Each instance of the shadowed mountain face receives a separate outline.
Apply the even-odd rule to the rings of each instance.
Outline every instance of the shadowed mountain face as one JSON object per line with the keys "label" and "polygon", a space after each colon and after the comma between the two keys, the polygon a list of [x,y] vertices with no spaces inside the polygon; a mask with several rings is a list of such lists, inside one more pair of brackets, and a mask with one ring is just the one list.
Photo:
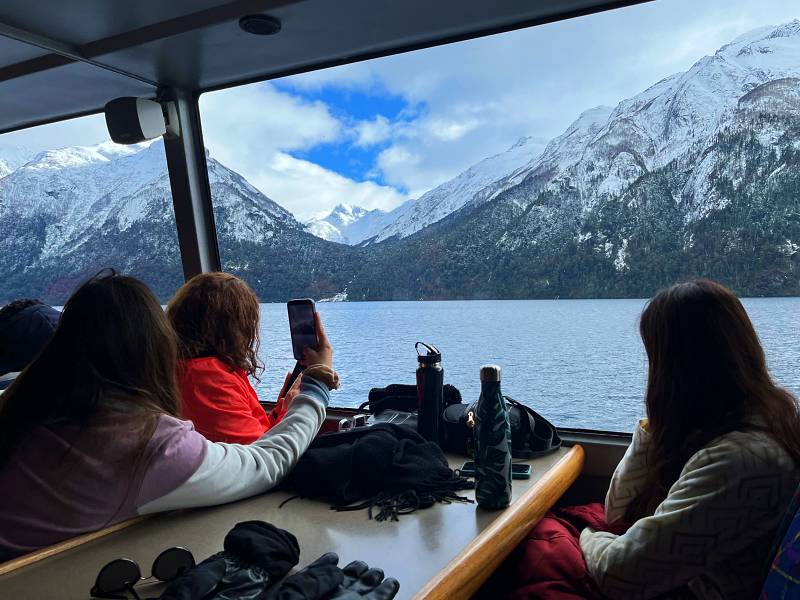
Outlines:
{"label": "shadowed mountain face", "polygon": [[[209,156],[209,168],[223,267],[246,278],[265,301],[295,297],[329,297],[346,290],[349,299],[597,297],[648,296],[662,286],[690,276],[713,276],[745,295],[799,295],[800,289],[800,64],[800,21],[748,33],[681,72],[614,106],[587,109],[562,135],[546,143],[525,137],[506,152],[483,160],[452,180],[386,214],[345,205],[305,226],[237,174]],[[122,147],[110,144],[50,151],[28,159],[22,151],[0,158],[0,267],[4,278],[0,301],[35,295],[60,304],[78,280],[106,265],[143,277],[166,300],[182,280],[163,146],[156,144]],[[313,233],[344,243],[325,241]]]}

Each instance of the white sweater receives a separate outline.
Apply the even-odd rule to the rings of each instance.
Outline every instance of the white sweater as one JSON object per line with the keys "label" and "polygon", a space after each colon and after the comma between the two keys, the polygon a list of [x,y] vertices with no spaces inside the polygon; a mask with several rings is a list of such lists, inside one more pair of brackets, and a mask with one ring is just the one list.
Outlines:
{"label": "white sweater", "polygon": [[[188,479],[170,492],[138,507],[139,515],[171,510],[216,505],[234,501],[262,493],[276,486],[294,466],[313,440],[325,418],[328,399],[328,387],[307,376],[301,384],[301,391],[294,399],[285,416],[259,439],[248,445],[210,442],[194,431],[189,432],[201,439],[205,447],[204,457],[199,467]],[[148,473],[142,488],[148,488]],[[157,471],[153,477],[161,475]]]}
{"label": "white sweater", "polygon": [[[800,480],[800,470],[785,450],[767,434],[755,431],[736,431],[718,437],[690,458],[665,499],[650,516],[639,520],[622,536],[585,529],[580,540],[588,569],[604,594],[613,599],[645,599],[659,596],[754,600],[758,596],[777,527]],[[646,458],[651,436],[640,425],[635,431],[632,443],[613,475],[605,505],[606,519],[610,524],[621,518],[629,502],[641,491],[648,466]]]}

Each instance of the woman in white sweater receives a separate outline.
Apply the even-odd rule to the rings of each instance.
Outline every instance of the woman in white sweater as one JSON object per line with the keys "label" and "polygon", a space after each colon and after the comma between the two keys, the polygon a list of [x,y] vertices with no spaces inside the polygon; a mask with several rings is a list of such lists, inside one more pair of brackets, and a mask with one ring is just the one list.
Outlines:
{"label": "woman in white sweater", "polygon": [[611,598],[663,598],[752,599],[758,597],[776,530],[800,479],[800,421],[796,399],[771,381],[759,339],[740,301],[725,287],[707,280],[696,280],[664,290],[650,302],[641,317],[640,330],[649,361],[646,401],[648,419],[641,422],[634,433],[633,441],[612,478],[605,505],[607,523],[631,523],[625,535],[583,530],[580,541],[589,571],[604,594]]}

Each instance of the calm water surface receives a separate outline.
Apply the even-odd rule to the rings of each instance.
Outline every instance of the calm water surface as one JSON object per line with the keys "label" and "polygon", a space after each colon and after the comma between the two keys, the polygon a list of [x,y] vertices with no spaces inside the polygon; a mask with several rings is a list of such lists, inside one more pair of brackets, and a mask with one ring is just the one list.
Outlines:
{"label": "calm water surface", "polygon": [[[503,392],[533,407],[559,426],[629,431],[644,411],[642,396],[646,374],[646,358],[638,333],[638,318],[645,300],[532,300],[528,301],[474,301],[322,303],[317,306],[335,350],[334,362],[343,386],[332,394],[332,405],[354,407],[367,400],[369,388],[395,383],[414,383],[416,365],[414,343],[420,340],[436,345],[442,351],[446,382],[457,386],[468,403],[479,395],[479,366],[490,362],[503,366]],[[779,383],[800,395],[800,298],[744,299],[745,305],[763,342],[772,374]],[[275,399],[286,371],[294,367],[285,304],[263,304],[261,308],[261,356],[267,367],[256,387],[262,399]]]}

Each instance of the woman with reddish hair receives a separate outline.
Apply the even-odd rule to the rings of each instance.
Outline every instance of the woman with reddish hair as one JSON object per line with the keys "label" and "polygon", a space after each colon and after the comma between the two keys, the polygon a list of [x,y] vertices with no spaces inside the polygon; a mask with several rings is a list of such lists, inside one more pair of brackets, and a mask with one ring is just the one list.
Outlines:
{"label": "woman with reddish hair", "polygon": [[179,383],[182,396],[182,415],[192,421],[199,432],[211,441],[247,444],[259,438],[281,420],[286,411],[286,405],[297,392],[300,384],[299,379],[284,398],[278,398],[276,408],[267,415],[248,377],[257,378],[263,367],[258,360],[259,338],[259,302],[257,296],[244,281],[228,273],[216,272],[199,274],[184,284],[169,303],[167,314],[179,338],[181,358],[178,371]]}

